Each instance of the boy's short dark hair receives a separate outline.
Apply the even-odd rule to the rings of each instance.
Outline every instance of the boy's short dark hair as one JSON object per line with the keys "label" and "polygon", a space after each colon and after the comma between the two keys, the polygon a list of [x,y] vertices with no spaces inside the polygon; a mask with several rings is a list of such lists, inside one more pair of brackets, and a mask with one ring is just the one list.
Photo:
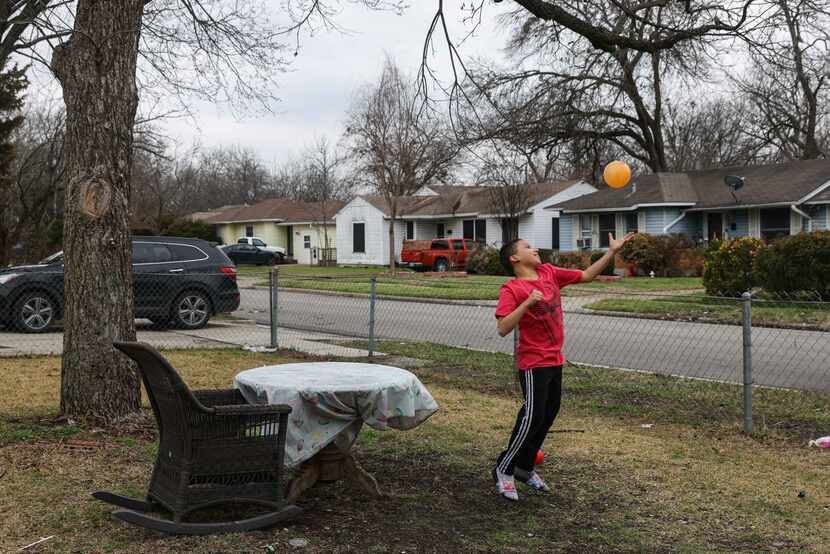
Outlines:
{"label": "boy's short dark hair", "polygon": [[499,254],[501,263],[508,275],[515,275],[510,257],[515,254],[516,254],[518,241],[523,240],[518,238],[504,244],[500,249]]}

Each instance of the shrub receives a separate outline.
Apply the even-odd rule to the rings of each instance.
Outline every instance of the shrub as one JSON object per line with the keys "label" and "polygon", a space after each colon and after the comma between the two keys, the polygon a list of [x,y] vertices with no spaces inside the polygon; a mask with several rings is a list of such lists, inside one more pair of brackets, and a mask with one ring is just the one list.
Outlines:
{"label": "shrub", "polygon": [[[606,275],[611,276],[615,275],[615,266],[613,258],[610,263],[605,267],[601,273],[601,275]],[[599,260],[606,253],[601,251],[596,251],[591,254],[590,260],[591,264],[592,264]]]}
{"label": "shrub", "polygon": [[757,277],[754,270],[755,260],[766,247],[761,240],[748,237],[742,237],[733,240],[725,241],[712,241],[706,251],[703,278],[703,283],[708,294],[738,297],[744,292],[749,291],[757,285]]}
{"label": "shrub", "polygon": [[814,293],[823,298],[830,298],[830,231],[820,231],[809,233],[803,233],[778,240],[760,252],[755,262],[755,268],[758,284],[768,292],[777,294],[786,293],[793,296],[797,293]]}
{"label": "shrub", "polygon": [[586,270],[589,264],[586,262],[586,258],[584,254],[579,252],[560,252],[558,258],[557,264],[559,267]]}
{"label": "shrub", "polygon": [[540,258],[543,263],[547,263],[555,265],[559,265],[557,251],[552,249],[548,249],[538,248]]}
{"label": "shrub", "polygon": [[197,238],[213,242],[222,242],[217,237],[213,225],[200,221],[194,221],[183,219],[173,221],[173,222],[162,230],[162,234],[169,236],[192,238]]}
{"label": "shrub", "polygon": [[479,245],[468,255],[466,263],[466,270],[468,273],[489,275],[507,275],[501,263],[498,250],[492,247],[485,245]]}
{"label": "shrub", "polygon": [[669,235],[651,235],[643,233],[639,233],[626,243],[620,253],[621,259],[625,262],[634,264],[642,273],[647,274],[653,271],[657,274],[665,276],[681,273],[678,263],[685,252],[694,248],[693,240],[684,235],[677,234]]}

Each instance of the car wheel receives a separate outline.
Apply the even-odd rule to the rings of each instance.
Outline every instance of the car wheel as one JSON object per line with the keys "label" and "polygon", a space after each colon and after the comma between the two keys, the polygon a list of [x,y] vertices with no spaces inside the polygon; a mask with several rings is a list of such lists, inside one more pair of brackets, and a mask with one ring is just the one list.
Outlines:
{"label": "car wheel", "polygon": [[449,265],[446,259],[439,259],[435,262],[434,266],[434,270],[437,272],[445,272],[449,270]]}
{"label": "car wheel", "polygon": [[171,316],[171,322],[177,327],[187,329],[198,329],[203,327],[208,323],[210,312],[210,301],[205,293],[197,290],[184,292],[177,298],[173,305]]}
{"label": "car wheel", "polygon": [[50,297],[46,294],[41,292],[31,292],[26,294],[16,302],[14,310],[13,325],[24,332],[37,333],[46,331],[55,318],[55,308],[54,303]]}

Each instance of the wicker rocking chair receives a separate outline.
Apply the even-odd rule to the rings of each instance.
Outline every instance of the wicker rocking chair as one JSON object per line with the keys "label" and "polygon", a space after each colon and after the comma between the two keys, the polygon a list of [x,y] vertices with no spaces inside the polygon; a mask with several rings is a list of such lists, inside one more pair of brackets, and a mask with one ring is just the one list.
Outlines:
{"label": "wicker rocking chair", "polygon": [[[237,389],[191,391],[167,361],[149,345],[135,342],[114,343],[117,348],[136,361],[159,427],[159,447],[145,502],[102,491],[93,493],[93,497],[126,509],[113,512],[114,517],[130,523],[168,533],[185,534],[209,534],[257,529],[297,516],[302,511],[284,500],[283,472],[287,418],[292,408],[279,405],[248,405]],[[268,513],[243,520],[212,523],[187,523],[182,519],[195,510],[227,503],[252,503],[274,509]],[[160,508],[172,513],[172,520],[153,517],[142,512],[154,511]]]}

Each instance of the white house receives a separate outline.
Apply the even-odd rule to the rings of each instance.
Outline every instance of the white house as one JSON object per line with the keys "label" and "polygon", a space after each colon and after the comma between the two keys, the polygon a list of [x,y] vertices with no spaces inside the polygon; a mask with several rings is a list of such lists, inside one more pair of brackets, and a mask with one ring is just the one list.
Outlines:
{"label": "white house", "polygon": [[320,263],[321,259],[335,259],[334,245],[335,227],[332,214],[344,204],[339,201],[331,201],[324,203],[314,203],[298,202],[281,199],[271,199],[249,206],[238,206],[215,211],[207,217],[200,214],[202,220],[215,226],[218,237],[226,244],[233,244],[241,237],[259,237],[270,246],[278,246],[284,248],[288,257],[297,260],[298,264],[314,265]]}
{"label": "white house", "polygon": [[[462,237],[484,242],[498,248],[502,243],[505,235],[504,225],[510,221],[498,212],[491,188],[476,186],[424,186],[412,196],[398,198],[398,214],[395,224],[395,253],[398,261],[404,239],[417,240],[450,237]],[[335,214],[338,265],[389,265],[389,242],[390,210],[384,197],[373,195],[364,195],[353,198]],[[519,236],[527,239],[536,247],[549,249],[559,249],[559,211],[546,207],[597,191],[594,187],[580,179],[538,184],[528,188],[528,207],[518,219]]]}

